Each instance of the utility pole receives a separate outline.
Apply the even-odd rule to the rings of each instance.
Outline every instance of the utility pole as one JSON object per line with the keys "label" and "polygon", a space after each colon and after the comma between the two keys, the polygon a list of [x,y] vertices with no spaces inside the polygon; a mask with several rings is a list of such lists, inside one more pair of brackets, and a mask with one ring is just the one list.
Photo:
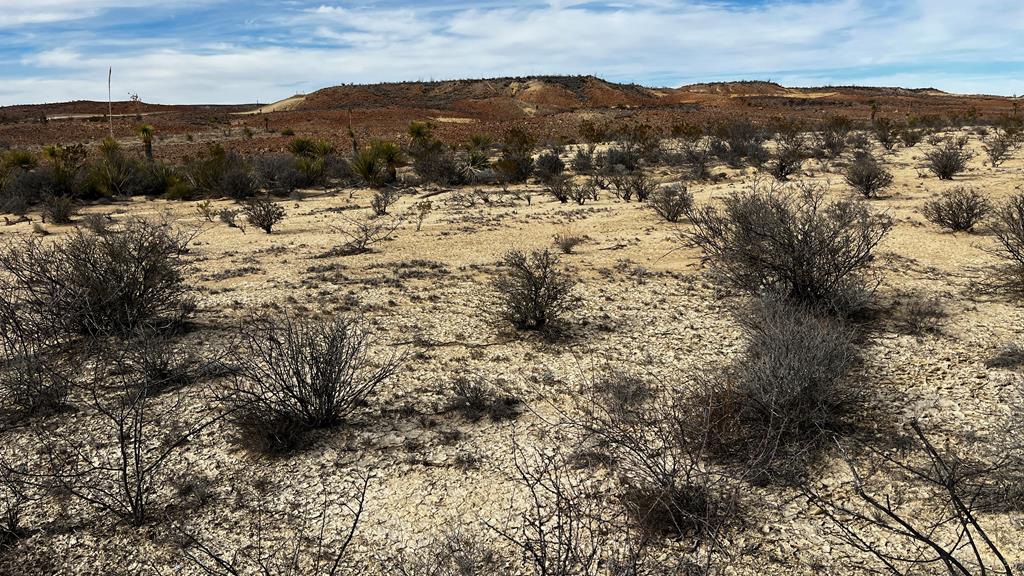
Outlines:
{"label": "utility pole", "polygon": [[114,137],[112,123],[112,103],[111,88],[112,70],[112,66],[108,68],[108,123],[110,135],[111,140]]}

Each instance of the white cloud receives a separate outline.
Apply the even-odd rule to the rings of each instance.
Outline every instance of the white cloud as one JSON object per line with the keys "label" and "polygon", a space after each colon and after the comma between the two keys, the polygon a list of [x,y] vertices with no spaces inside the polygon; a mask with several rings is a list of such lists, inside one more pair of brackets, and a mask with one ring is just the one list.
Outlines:
{"label": "white cloud", "polygon": [[[114,65],[115,86],[138,92],[146,101],[215,103],[265,101],[289,96],[297,87],[307,90],[341,83],[559,73],[594,74],[622,81],[657,79],[671,85],[713,78],[771,78],[794,84],[908,84],[974,92],[1011,93],[1024,91],[1013,73],[1000,73],[994,64],[975,71],[972,64],[1001,62],[1019,72],[1024,66],[1019,40],[1024,34],[1024,3],[1002,0],[979,0],[970,6],[951,0],[829,0],[812,3],[790,0],[738,8],[710,2],[653,0],[597,10],[572,0],[552,0],[545,4],[505,8],[479,7],[481,3],[424,7],[415,3],[406,8],[357,8],[323,5],[268,17],[278,31],[293,39],[283,45],[245,46],[228,37],[220,47],[211,42],[192,42],[190,49],[148,47],[103,58],[82,45],[43,50],[22,59],[41,70],[32,77],[8,77],[0,86],[0,103],[105,97],[106,66]],[[66,8],[71,2],[43,0],[51,8]],[[941,71],[933,75],[912,71],[924,68]],[[93,7],[115,2],[87,1]]]}

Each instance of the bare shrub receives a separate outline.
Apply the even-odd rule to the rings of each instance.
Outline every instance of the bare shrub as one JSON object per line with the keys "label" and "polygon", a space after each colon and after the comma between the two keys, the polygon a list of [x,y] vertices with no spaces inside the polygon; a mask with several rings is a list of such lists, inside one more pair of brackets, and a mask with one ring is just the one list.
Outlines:
{"label": "bare shrub", "polygon": [[[156,397],[145,381],[136,381],[130,371],[119,368],[119,360],[115,359],[114,370],[109,365],[100,365],[97,370],[92,401],[100,425],[101,439],[54,433],[41,438],[48,461],[48,470],[42,473],[23,474],[26,480],[42,487],[54,483],[66,493],[98,509],[139,525],[152,518],[153,501],[167,477],[165,467],[171,456],[191,439],[220,418],[203,410],[189,422],[182,422],[184,396],[171,399],[166,396]],[[101,389],[111,390],[110,398],[104,397],[99,393]]]}
{"label": "bare shrub", "polygon": [[1002,347],[993,355],[985,361],[985,368],[1015,368],[1024,364],[1024,348],[1014,342],[1010,342]]}
{"label": "bare shrub", "polygon": [[579,205],[583,206],[587,200],[597,200],[598,196],[596,184],[593,179],[588,179],[580,184],[570,183],[567,190],[569,198],[576,202]]}
{"label": "bare shrub", "polygon": [[395,576],[510,576],[499,553],[495,550],[491,543],[478,536],[472,536],[462,531],[448,530],[439,538],[433,539],[428,545],[387,560],[384,564],[386,573]]}
{"label": "bare shrub", "polygon": [[548,250],[534,250],[529,256],[518,250],[507,252],[502,259],[502,269],[491,283],[498,296],[494,303],[497,316],[521,330],[546,330],[557,324],[573,302],[572,294],[575,282],[568,274],[560,269],[558,257]]}
{"label": "bare shrub", "polygon": [[295,156],[283,154],[270,154],[253,158],[253,166],[254,174],[260,187],[270,194],[277,196],[289,196],[304,186],[313,184],[318,175],[315,168],[309,168],[309,162],[305,165],[312,174],[312,178],[301,170],[299,161]]}
{"label": "bare shrub", "polygon": [[229,227],[241,230],[244,234],[245,229],[243,225],[238,222],[238,217],[242,212],[238,210],[224,208],[218,212],[218,219]]}
{"label": "bare shrub", "polygon": [[635,196],[639,202],[645,202],[656,189],[657,185],[653,180],[644,175],[640,170],[631,174],[627,179],[628,190]]}
{"label": "bare shrub", "polygon": [[387,214],[388,208],[399,200],[399,195],[396,190],[389,188],[382,188],[374,191],[371,201],[371,208],[375,216],[382,216]]}
{"label": "bare shrub", "polygon": [[893,177],[871,154],[863,153],[858,155],[848,168],[845,177],[846,183],[857,190],[867,198],[877,196],[879,192],[889,187],[893,182]]}
{"label": "bare shrub", "polygon": [[887,118],[876,118],[873,124],[875,135],[879,142],[885,150],[890,151],[894,148],[897,142],[897,137],[898,133],[896,124]]}
{"label": "bare shrub", "polygon": [[[353,483],[356,493],[343,505],[349,519],[348,526],[339,530],[332,527],[336,521],[330,517],[330,503],[339,499],[324,492],[321,510],[315,519],[316,524],[310,525],[310,519],[294,511],[274,511],[266,504],[271,498],[266,494],[256,494],[256,510],[244,516],[250,520],[246,532],[246,545],[230,553],[220,551],[191,533],[184,532],[184,557],[194,566],[208,576],[240,576],[244,575],[285,576],[333,576],[352,573],[355,568],[348,553],[365,510],[366,493],[369,482],[369,476]],[[294,526],[289,532],[279,531],[275,536],[273,527]]]}
{"label": "bare shrub", "polygon": [[534,173],[541,182],[548,184],[554,179],[561,176],[565,169],[565,165],[556,151],[549,151],[540,155],[535,162]]}
{"label": "bare shrub", "polygon": [[272,228],[285,217],[285,210],[281,205],[265,197],[256,197],[246,202],[242,210],[248,222],[268,234],[272,233]]}
{"label": "bare shrub", "polygon": [[993,208],[988,199],[976,190],[962,186],[946,192],[938,199],[927,202],[922,208],[922,213],[930,222],[953,231],[971,231],[991,213]]}
{"label": "bare shrub", "polygon": [[669,222],[677,222],[682,215],[693,207],[693,196],[683,184],[674,184],[656,189],[648,199],[648,204],[660,215]]}
{"label": "bare shrub", "polygon": [[22,525],[22,520],[26,506],[30,501],[24,482],[18,477],[18,471],[10,469],[5,466],[0,466],[0,517],[0,553],[12,548],[19,541],[29,535],[30,531]]}
{"label": "bare shrub", "polygon": [[654,386],[636,375],[613,369],[604,373],[595,380],[591,394],[582,394],[575,425],[585,433],[588,444],[597,446],[606,453],[606,459],[622,480],[620,499],[631,522],[645,537],[669,537],[686,539],[694,550],[703,550],[708,564],[714,555],[723,551],[725,532],[732,526],[741,524],[740,484],[724,471],[709,465],[705,448],[714,430],[707,418],[708,412],[690,397],[691,391]]}
{"label": "bare shrub", "polygon": [[996,209],[992,225],[992,231],[998,242],[998,247],[993,251],[1004,260],[1005,264],[999,268],[991,282],[995,287],[1015,292],[1021,292],[1024,288],[1024,195],[1017,194],[1009,198],[1006,203]]}
{"label": "bare shrub", "polygon": [[183,279],[184,261],[181,257],[192,236],[174,229],[169,224],[130,219],[115,233],[97,236],[77,229],[53,243],[44,243],[33,238],[9,243],[0,253],[0,289],[19,305],[24,321],[48,328],[48,333],[128,336],[141,330],[167,327],[182,322],[191,312],[190,302],[186,297],[189,291]]}
{"label": "bare shrub", "polygon": [[712,149],[719,159],[734,167],[741,167],[745,160],[756,166],[763,164],[769,156],[764,146],[767,135],[765,131],[747,119],[739,119],[719,125],[716,130],[715,137],[712,142]]}
{"label": "bare shrub", "polygon": [[513,396],[502,392],[490,383],[480,374],[461,374],[453,380],[448,408],[458,412],[464,417],[475,423],[487,415],[494,421],[508,420],[517,417],[521,410],[521,402]]}
{"label": "bare shrub", "polygon": [[753,293],[780,293],[793,300],[842,312],[851,312],[862,306],[872,289],[865,276],[874,249],[893,226],[890,218],[873,214],[860,202],[845,200],[826,203],[822,188],[806,186],[795,190],[764,188],[756,183],[749,191],[737,193],[725,198],[723,210],[708,206],[692,208],[686,212],[695,227],[683,236],[704,250],[706,260],[710,262],[713,274],[729,285]]}
{"label": "bare shrub", "polygon": [[563,254],[572,254],[576,247],[582,244],[586,241],[585,237],[570,233],[559,233],[554,236],[553,240],[555,244]]}
{"label": "bare shrub", "polygon": [[41,211],[44,222],[47,221],[53,224],[70,224],[76,211],[76,207],[72,198],[65,196],[46,196],[43,200]]}
{"label": "bare shrub", "polygon": [[[825,495],[808,486],[804,490],[811,501],[834,523],[839,540],[873,562],[867,569],[901,575],[917,574],[924,570],[967,576],[989,574],[1012,575],[1014,571],[994,532],[990,533],[980,521],[980,478],[990,473],[990,469],[980,469],[949,449],[942,451],[932,443],[917,421],[911,423],[914,447],[921,463],[884,451],[867,448],[872,460],[869,472],[864,472],[848,454],[843,454],[853,479],[851,489],[855,499]],[[909,496],[923,493],[925,498],[917,501]],[[856,558],[857,566],[864,569],[863,559]]]}
{"label": "bare shrub", "polygon": [[366,220],[345,219],[346,225],[334,228],[334,230],[345,238],[345,242],[318,256],[322,258],[341,256],[351,256],[370,252],[373,246],[391,239],[394,233],[401,224],[400,220],[395,219],[377,218]]}
{"label": "bare shrub", "polygon": [[990,162],[991,166],[998,167],[1016,151],[1021,146],[1021,139],[1019,135],[1003,130],[998,130],[982,140],[982,143]]}
{"label": "bare shrub", "polygon": [[234,418],[255,447],[272,452],[286,451],[297,447],[307,431],[336,425],[354,413],[381,385],[395,374],[400,360],[393,354],[374,365],[369,356],[372,336],[353,320],[343,319],[316,321],[285,317],[278,319],[264,317],[250,319],[242,329],[240,350],[235,359],[239,374],[227,399],[235,414]]}
{"label": "bare shrub", "polygon": [[21,322],[14,307],[5,302],[0,313],[0,391],[4,404],[30,416],[54,411],[65,406],[71,389],[72,380],[71,360],[59,344],[48,340],[44,334],[36,333],[31,326],[27,326]]}
{"label": "bare shrub", "polygon": [[841,116],[833,116],[823,124],[818,133],[818,145],[824,152],[827,157],[832,158],[837,158],[845,151],[848,144],[847,140],[852,129],[852,124],[849,119]]}
{"label": "bare shrub", "polygon": [[562,175],[551,179],[548,183],[548,191],[555,199],[564,204],[568,202],[573,186],[572,180],[567,176]]}
{"label": "bare shrub", "polygon": [[951,180],[957,175],[966,170],[969,161],[974,155],[965,149],[966,142],[961,139],[947,139],[935,148],[925,153],[925,157],[928,169],[939,178],[943,180]]}
{"label": "bare shrub", "polygon": [[578,175],[589,175],[594,171],[595,165],[594,155],[595,147],[591,145],[585,148],[581,147],[576,149],[571,162],[572,170]]}
{"label": "bare shrub", "polygon": [[711,449],[720,456],[745,462],[764,480],[790,482],[799,479],[832,435],[841,432],[847,425],[846,420],[862,399],[862,390],[846,379],[849,369],[858,358],[852,332],[839,321],[772,297],[765,297],[758,302],[749,316],[741,317],[746,343],[743,351],[721,379],[709,381],[711,420],[715,429],[709,436]]}
{"label": "bare shrub", "polygon": [[912,293],[901,303],[902,305],[896,313],[895,318],[898,328],[905,333],[915,336],[919,336],[928,333],[937,332],[948,315],[939,297],[925,297],[916,293]]}
{"label": "bare shrub", "polygon": [[781,141],[777,149],[768,162],[767,168],[769,173],[778,181],[787,181],[791,175],[798,174],[807,155],[803,138],[798,134]]}

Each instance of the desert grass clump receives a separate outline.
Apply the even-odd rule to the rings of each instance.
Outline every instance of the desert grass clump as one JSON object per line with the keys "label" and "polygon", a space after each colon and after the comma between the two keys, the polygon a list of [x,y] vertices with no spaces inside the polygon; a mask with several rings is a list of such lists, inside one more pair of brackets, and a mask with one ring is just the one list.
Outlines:
{"label": "desert grass clump", "polygon": [[118,336],[127,337],[142,331],[178,326],[192,311],[184,275],[185,261],[182,256],[191,238],[191,234],[174,229],[169,224],[135,219],[126,222],[112,234],[96,235],[77,229],[53,243],[45,243],[37,239],[26,239],[8,243],[0,252],[0,289],[11,302],[16,302],[22,319],[52,335]]}
{"label": "desert grass clump", "polygon": [[710,434],[712,452],[729,460],[736,459],[750,466],[754,476],[766,480],[789,482],[799,478],[831,437],[848,427],[847,419],[862,400],[862,388],[849,381],[847,373],[858,357],[853,334],[841,321],[779,298],[769,296],[758,300],[750,314],[740,318],[746,342],[744,350],[722,376],[708,385],[710,421],[715,430]]}
{"label": "desert grass clump", "polygon": [[657,188],[648,199],[648,204],[661,216],[667,221],[673,223],[677,222],[683,214],[693,206],[693,195],[682,183]]}
{"label": "desert grass clump", "polygon": [[890,218],[872,213],[863,202],[848,200],[826,202],[823,188],[809,185],[792,189],[762,186],[756,182],[749,191],[735,193],[725,199],[722,210],[709,206],[695,207],[685,211],[695,227],[682,235],[702,249],[714,275],[727,285],[753,293],[778,293],[793,301],[849,314],[864,305],[873,288],[866,275],[875,248],[893,226]]}
{"label": "desert grass clump", "polygon": [[575,281],[559,267],[559,258],[548,249],[534,251],[528,255],[518,250],[509,251],[503,256],[501,272],[491,281],[498,298],[494,302],[497,316],[520,330],[545,331],[557,325],[566,311],[572,306]]}
{"label": "desert grass clump", "polygon": [[370,357],[372,335],[352,319],[316,320],[259,317],[248,320],[241,330],[241,344],[234,362],[237,367],[238,375],[227,400],[245,437],[255,448],[270,452],[284,452],[298,447],[309,431],[334,426],[348,418],[374,394],[379,386],[395,375],[401,362],[393,353],[375,364]]}
{"label": "desert grass clump", "polygon": [[927,202],[922,208],[922,213],[929,221],[942,227],[954,231],[971,231],[991,213],[993,208],[991,202],[983,195],[973,188],[959,187],[943,193],[938,199]]}
{"label": "desert grass clump", "polygon": [[279,204],[265,197],[256,197],[246,202],[242,210],[248,222],[252,225],[268,234],[272,232],[273,227],[282,220],[283,220],[286,214],[284,208]]}
{"label": "desert grass clump", "polygon": [[947,139],[925,154],[928,169],[941,180],[951,180],[957,175],[965,171],[969,161],[974,154],[965,149],[966,139],[959,139]]}
{"label": "desert grass clump", "polygon": [[874,157],[867,153],[862,153],[857,155],[846,171],[845,179],[848,185],[860,192],[866,198],[874,197],[893,183],[893,176]]}

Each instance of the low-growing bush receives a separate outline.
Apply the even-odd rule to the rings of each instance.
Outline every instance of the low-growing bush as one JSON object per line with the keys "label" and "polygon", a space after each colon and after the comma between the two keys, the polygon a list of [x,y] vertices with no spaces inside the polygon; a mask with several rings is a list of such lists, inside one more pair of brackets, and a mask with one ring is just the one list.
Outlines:
{"label": "low-growing bush", "polygon": [[877,118],[873,124],[875,135],[879,142],[885,150],[890,151],[894,148],[897,142],[898,131],[895,123],[886,118]]}
{"label": "low-growing bush", "polygon": [[283,154],[270,154],[253,158],[253,168],[260,187],[268,193],[277,196],[289,196],[302,187],[312,183],[311,179],[299,169],[299,164],[295,157]]}
{"label": "low-growing bush", "polygon": [[682,215],[688,210],[692,208],[693,202],[693,196],[685,186],[681,184],[675,184],[656,189],[648,200],[648,204],[660,215],[669,222],[677,222]]}
{"label": "low-growing bush", "polygon": [[930,222],[953,231],[971,231],[991,213],[992,205],[984,195],[973,189],[963,187],[959,187],[943,193],[939,199],[926,202],[922,208],[922,213]]}
{"label": "low-growing bush", "polygon": [[721,124],[717,127],[712,144],[712,149],[717,157],[732,167],[741,167],[745,160],[756,166],[763,164],[768,158],[768,153],[763,145],[768,136],[765,131],[746,118]]}
{"label": "low-growing bush", "polygon": [[192,194],[207,197],[217,197],[226,196],[236,200],[246,199],[256,194],[258,190],[258,183],[248,163],[237,153],[226,151],[221,145],[212,145],[201,155],[184,166],[184,179]]}
{"label": "low-growing bush", "polygon": [[399,200],[399,195],[396,190],[389,188],[383,188],[375,190],[371,199],[371,208],[375,216],[382,216],[386,215],[389,208]]}
{"label": "low-growing bush", "polygon": [[857,155],[846,171],[845,177],[846,183],[868,198],[877,196],[879,192],[891,186],[894,177],[874,157],[867,153],[862,153]]}
{"label": "low-growing bush", "polygon": [[269,234],[272,232],[272,228],[285,217],[285,210],[280,204],[264,197],[255,197],[245,203],[242,211],[249,223]]}
{"label": "low-growing bush", "polygon": [[644,175],[640,170],[629,175],[626,180],[626,185],[630,195],[635,195],[638,201],[645,202],[656,189],[657,185],[653,180]]}
{"label": "low-growing bush", "polygon": [[966,170],[969,161],[974,155],[965,148],[966,141],[959,139],[948,139],[925,154],[928,169],[942,180],[951,180],[957,175]]}
{"label": "low-growing bush", "polygon": [[42,205],[40,210],[42,214],[44,222],[48,222],[54,224],[69,224],[76,211],[75,203],[73,199],[66,196],[48,196],[43,199]]}
{"label": "low-growing bush", "polygon": [[759,300],[749,315],[740,318],[746,343],[743,351],[721,379],[709,383],[711,421],[714,428],[709,436],[712,451],[728,459],[736,458],[748,463],[761,479],[788,482],[798,479],[828,440],[848,426],[847,419],[863,398],[863,389],[848,380],[847,373],[858,357],[853,333],[834,318],[821,316],[810,309],[769,296]]}
{"label": "low-growing bush", "polygon": [[834,116],[823,124],[818,133],[818,142],[817,146],[824,152],[824,155],[830,158],[837,158],[845,151],[848,144],[847,140],[852,130],[852,124],[849,119],[841,116]]}
{"label": "low-growing bush", "polygon": [[807,186],[794,189],[765,188],[756,183],[749,191],[735,193],[725,199],[723,209],[706,206],[688,209],[687,215],[695,227],[683,235],[703,250],[714,275],[732,287],[755,293],[769,292],[780,293],[793,300],[842,312],[851,312],[861,306],[872,289],[865,276],[874,249],[892,227],[891,219],[871,213],[864,203],[847,200],[826,202],[822,188]]}
{"label": "low-growing bush", "polygon": [[1019,134],[1015,134],[1004,130],[998,130],[982,140],[983,146],[989,159],[991,166],[996,167],[1000,166],[1015,151],[1021,146],[1021,138]]}
{"label": "low-growing bush", "polygon": [[572,254],[576,247],[584,243],[587,240],[582,236],[570,233],[557,233],[553,239],[554,243],[563,254]]}
{"label": "low-growing bush", "polygon": [[496,421],[513,419],[519,415],[521,404],[519,400],[513,396],[502,392],[494,386],[490,384],[479,373],[469,375],[460,375],[452,382],[451,396],[448,406],[451,410],[457,411],[470,421],[476,422],[487,416]]}
{"label": "low-growing bush", "polygon": [[397,169],[403,162],[402,152],[398,145],[387,141],[374,141],[370,145],[359,150],[349,163],[349,169],[351,173],[363,181],[366,186],[377,188],[394,183],[397,179]]}
{"label": "low-growing bush", "polygon": [[559,268],[559,258],[546,249],[533,251],[529,256],[518,250],[507,252],[502,259],[502,269],[493,280],[492,284],[498,296],[494,304],[498,317],[521,330],[546,330],[556,325],[573,303],[572,294],[575,282],[568,274]]}
{"label": "low-growing bush", "polygon": [[354,320],[342,319],[323,321],[283,318],[253,318],[243,326],[238,354],[234,361],[238,369],[238,376],[227,399],[243,432],[256,448],[272,452],[286,451],[298,447],[308,431],[333,426],[348,418],[376,392],[377,388],[395,374],[399,365],[398,357],[392,354],[375,364],[370,357],[372,336]]}
{"label": "low-growing bush", "polygon": [[17,304],[24,320],[49,334],[102,335],[129,336],[142,330],[166,327],[178,324],[190,314],[189,290],[184,280],[182,255],[191,237],[165,224],[140,220],[128,220],[116,233],[96,235],[77,229],[53,243],[30,238],[9,243],[0,251],[0,292]]}
{"label": "low-growing bush", "polygon": [[548,151],[538,157],[535,162],[534,173],[539,180],[545,184],[549,184],[564,173],[565,165],[556,151]]}
{"label": "low-growing bush", "polygon": [[534,161],[532,157],[532,153],[535,143],[534,137],[522,129],[514,128],[507,131],[504,135],[501,147],[501,155],[493,166],[504,182],[513,183],[525,182],[534,172]]}
{"label": "low-growing bush", "polygon": [[1018,194],[1012,196],[1002,205],[995,210],[992,226],[992,231],[998,242],[998,247],[993,251],[1005,261],[1005,265],[998,268],[991,282],[995,287],[1017,293],[1024,293],[1024,195]]}

